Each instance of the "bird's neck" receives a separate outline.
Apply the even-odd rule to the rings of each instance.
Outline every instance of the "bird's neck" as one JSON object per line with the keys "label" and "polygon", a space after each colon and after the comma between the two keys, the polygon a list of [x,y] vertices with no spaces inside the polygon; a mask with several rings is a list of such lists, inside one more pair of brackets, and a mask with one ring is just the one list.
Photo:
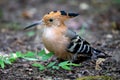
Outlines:
{"label": "bird's neck", "polygon": [[65,27],[67,26],[61,25],[59,26],[53,26],[44,28],[43,35],[42,37],[49,39],[53,39],[57,38],[58,35],[62,35],[62,33],[64,33],[67,28]]}

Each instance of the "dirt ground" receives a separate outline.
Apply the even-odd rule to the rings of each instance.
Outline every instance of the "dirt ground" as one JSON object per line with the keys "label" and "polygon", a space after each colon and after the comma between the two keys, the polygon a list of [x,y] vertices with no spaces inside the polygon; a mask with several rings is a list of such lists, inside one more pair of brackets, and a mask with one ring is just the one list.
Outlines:
{"label": "dirt ground", "polygon": [[[119,33],[115,34],[110,34],[113,32],[107,31],[102,31],[104,30],[99,31],[95,30],[97,34],[97,40],[94,40],[97,42],[93,42],[92,45],[97,48],[106,52],[107,54],[112,55],[112,57],[107,59],[102,65],[102,70],[95,70],[95,62],[87,61],[83,62],[81,67],[74,67],[72,71],[67,71],[62,69],[58,70],[53,70],[49,69],[44,71],[40,71],[36,68],[31,66],[31,62],[21,60],[17,60],[16,62],[11,65],[7,65],[5,69],[0,69],[0,79],[3,80],[39,80],[46,80],[51,78],[52,79],[56,80],[67,79],[71,79],[71,80],[82,76],[95,75],[105,75],[112,76],[119,80],[120,76],[120,67],[119,59],[120,39]],[[4,52],[6,54],[10,52],[20,51],[24,52],[29,51],[36,51],[36,48],[39,52],[41,44],[37,45],[35,45],[33,37],[29,37],[24,34],[27,32],[22,31],[18,31],[4,30],[2,29],[0,36],[1,37],[0,42],[1,46],[0,47],[0,51]],[[112,38],[107,36],[110,35],[112,36]]]}
{"label": "dirt ground", "polygon": [[[75,20],[79,22],[75,23],[75,25],[72,23],[68,25],[79,26],[81,25],[80,22],[78,20],[81,20],[82,17],[82,23],[85,21],[87,22],[84,24],[85,27],[84,30],[81,31],[82,28],[81,27],[77,27],[75,28],[75,31],[77,31],[85,39],[90,42],[92,46],[101,50],[112,56],[112,57],[106,59],[106,61],[101,65],[102,70],[95,70],[95,62],[94,61],[85,61],[81,63],[83,65],[79,67],[73,67],[73,70],[70,71],[64,70],[63,69],[55,70],[54,69],[46,69],[47,70],[41,71],[38,68],[34,67],[31,65],[33,62],[27,61],[19,59],[11,65],[8,65],[5,67],[5,69],[2,69],[0,68],[0,80],[62,80],[62,79],[73,80],[79,77],[90,76],[90,75],[96,76],[96,75],[106,75],[106,76],[110,76],[114,78],[114,80],[120,80],[120,16],[119,14],[120,13],[120,8],[117,6],[117,8],[116,7],[109,7],[108,10],[105,11],[105,12],[97,13],[94,16],[89,14],[84,14],[84,13],[89,13],[85,11],[85,12],[84,11],[81,13],[84,16],[80,17],[80,19]],[[27,23],[35,19],[34,18],[38,17],[38,16],[36,16],[31,18],[29,15],[28,18],[30,18],[30,19],[25,19],[23,17],[27,17],[23,15],[23,17],[22,18],[18,19],[18,23],[16,25],[9,24],[10,22],[9,18],[11,18],[11,22],[15,22],[16,18],[17,15],[15,14],[15,16],[14,17],[11,17],[11,16],[13,16],[12,13],[17,13],[14,9],[23,9],[20,7],[20,5],[15,8],[14,7],[13,5],[9,5],[10,6],[10,10],[13,10],[13,11],[10,11],[10,17],[8,16],[8,13],[4,14],[4,16],[1,18],[0,22],[0,54],[9,55],[9,53],[16,52],[16,51],[20,51],[24,53],[28,51],[40,51],[43,48],[43,44],[39,41],[36,40],[37,34],[30,36],[28,35],[29,30],[28,31],[25,31],[23,30],[24,27],[21,27],[21,25],[19,25],[20,24],[22,23],[22,26],[23,26],[23,24]],[[34,7],[35,3],[27,3],[27,1],[25,0],[26,2],[24,2],[24,4],[32,4]],[[41,14],[43,14],[43,12],[47,12],[42,8],[42,10],[43,12],[40,12]],[[78,3],[68,3],[73,5]],[[14,1],[11,2],[10,4],[13,4],[14,3]],[[69,6],[69,5],[64,5],[64,7]],[[18,24],[20,28],[19,29],[15,27],[18,27]],[[47,6],[47,3],[46,2],[43,2],[43,3],[46,3]],[[33,31],[37,32],[35,29]],[[5,9],[8,9],[6,6]],[[57,4],[53,6],[59,5]],[[69,12],[70,8],[68,9]],[[2,6],[4,6],[5,3]],[[61,5],[63,2],[61,2]],[[55,3],[53,3],[50,6]],[[75,7],[75,6],[72,6],[72,7]],[[85,20],[87,18],[88,20]],[[9,27],[6,27],[6,26],[9,26]],[[11,27],[11,26],[14,26],[14,27]],[[77,10],[75,9],[76,12]],[[6,11],[4,10],[4,12]],[[41,17],[40,15],[39,17]],[[23,1],[23,0],[20,1]],[[16,6],[17,4],[15,5]],[[20,16],[17,16],[20,17]],[[6,16],[7,15],[7,17]]]}

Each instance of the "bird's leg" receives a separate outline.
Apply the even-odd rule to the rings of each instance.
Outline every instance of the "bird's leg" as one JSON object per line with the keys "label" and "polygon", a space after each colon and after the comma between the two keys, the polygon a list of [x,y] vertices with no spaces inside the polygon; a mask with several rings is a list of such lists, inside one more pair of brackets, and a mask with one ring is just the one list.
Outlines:
{"label": "bird's leg", "polygon": [[78,53],[76,53],[72,56],[72,60],[69,62],[74,62],[76,60],[77,56]]}
{"label": "bird's leg", "polygon": [[[48,58],[48,63],[51,62],[55,61],[56,60],[57,60],[56,56],[54,54],[49,60]],[[48,54],[50,53],[44,46],[45,53]]]}
{"label": "bird's leg", "polygon": [[53,62],[57,60],[57,58],[54,54],[50,59],[49,58],[47,62],[49,62],[47,63]]}

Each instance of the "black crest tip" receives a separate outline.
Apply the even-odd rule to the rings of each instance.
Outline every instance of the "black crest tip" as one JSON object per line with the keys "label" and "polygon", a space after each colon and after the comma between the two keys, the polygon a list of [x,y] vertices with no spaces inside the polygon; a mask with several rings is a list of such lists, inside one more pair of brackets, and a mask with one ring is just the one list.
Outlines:
{"label": "black crest tip", "polygon": [[68,16],[73,17],[75,17],[79,15],[78,13],[68,13]]}
{"label": "black crest tip", "polygon": [[60,11],[61,15],[66,15],[68,14],[64,11]]}

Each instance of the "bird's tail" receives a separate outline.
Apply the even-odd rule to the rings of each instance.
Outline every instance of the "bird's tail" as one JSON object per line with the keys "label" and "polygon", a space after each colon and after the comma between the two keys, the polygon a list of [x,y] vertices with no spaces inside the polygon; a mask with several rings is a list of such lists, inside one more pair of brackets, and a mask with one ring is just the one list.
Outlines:
{"label": "bird's tail", "polygon": [[91,54],[92,52],[92,59],[101,58],[103,58],[112,57],[107,54],[99,50],[92,48],[91,52],[92,50]]}

